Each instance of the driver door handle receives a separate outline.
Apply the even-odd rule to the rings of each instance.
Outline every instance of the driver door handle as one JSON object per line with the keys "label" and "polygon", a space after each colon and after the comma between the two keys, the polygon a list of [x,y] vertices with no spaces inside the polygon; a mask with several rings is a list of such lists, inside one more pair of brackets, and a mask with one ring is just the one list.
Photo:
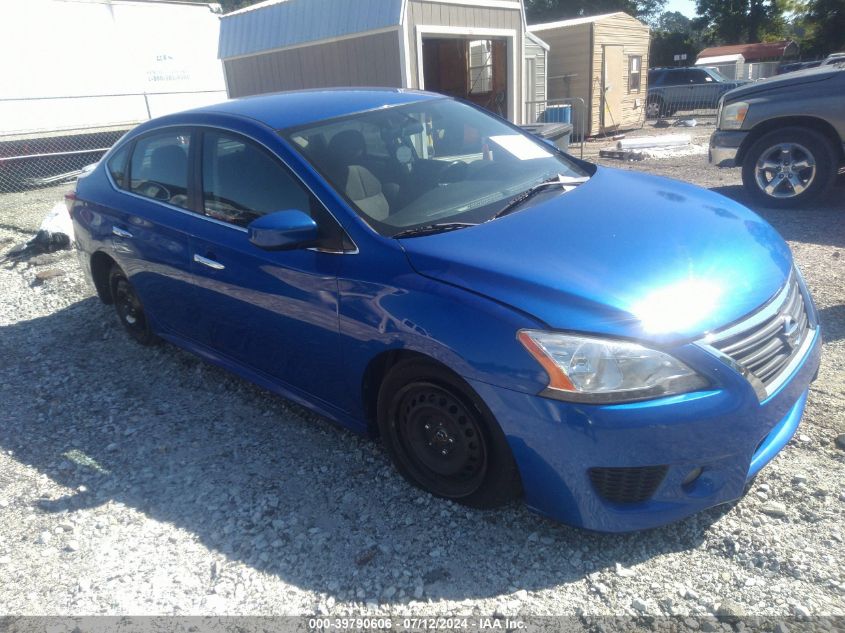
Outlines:
{"label": "driver door handle", "polygon": [[112,226],[112,235],[123,238],[131,238],[134,236],[130,232],[120,228],[116,226]]}
{"label": "driver door handle", "polygon": [[224,265],[214,260],[201,256],[197,254],[194,254],[193,259],[195,262],[216,270],[221,270],[226,269]]}

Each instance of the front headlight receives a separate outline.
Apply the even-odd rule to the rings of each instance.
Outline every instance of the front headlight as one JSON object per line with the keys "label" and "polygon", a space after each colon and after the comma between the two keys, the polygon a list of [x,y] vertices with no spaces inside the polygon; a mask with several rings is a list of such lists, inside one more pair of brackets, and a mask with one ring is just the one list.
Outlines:
{"label": "front headlight", "polygon": [[547,372],[550,379],[548,386],[541,395],[574,402],[613,403],[636,401],[699,390],[708,387],[708,381],[680,361],[665,353],[630,342],[611,339],[532,330],[520,330],[518,339]]}
{"label": "front headlight", "polygon": [[722,107],[719,125],[720,129],[729,130],[740,129],[747,115],[750,105],[746,102],[737,102],[725,105]]}

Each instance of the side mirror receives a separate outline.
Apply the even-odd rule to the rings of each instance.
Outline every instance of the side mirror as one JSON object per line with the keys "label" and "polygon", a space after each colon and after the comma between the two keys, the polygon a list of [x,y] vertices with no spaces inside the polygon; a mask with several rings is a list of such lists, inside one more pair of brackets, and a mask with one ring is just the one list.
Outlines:
{"label": "side mirror", "polygon": [[310,216],[300,210],[284,210],[265,215],[253,221],[247,226],[250,243],[264,250],[288,250],[307,247],[317,241],[319,234],[317,224]]}

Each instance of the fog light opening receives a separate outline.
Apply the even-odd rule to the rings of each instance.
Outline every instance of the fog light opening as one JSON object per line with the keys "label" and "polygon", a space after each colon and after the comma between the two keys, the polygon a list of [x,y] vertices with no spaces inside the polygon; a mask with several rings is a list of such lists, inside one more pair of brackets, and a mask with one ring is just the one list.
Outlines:
{"label": "fog light opening", "polygon": [[696,482],[703,472],[703,467],[697,467],[692,469],[685,478],[682,483],[682,489],[688,490],[693,487],[694,483]]}

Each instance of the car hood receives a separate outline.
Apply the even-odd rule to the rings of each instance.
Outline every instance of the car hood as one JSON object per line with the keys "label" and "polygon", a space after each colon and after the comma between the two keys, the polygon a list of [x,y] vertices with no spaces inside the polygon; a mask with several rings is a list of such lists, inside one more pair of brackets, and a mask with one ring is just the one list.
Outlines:
{"label": "car hood", "polygon": [[738,99],[777,89],[829,80],[843,70],[832,66],[826,66],[796,71],[745,84],[725,93],[725,102],[733,101]]}
{"label": "car hood", "polygon": [[783,286],[791,268],[791,253],[783,240],[771,226],[747,208],[720,195],[673,180],[600,167],[588,182],[569,192],[554,190],[528,201],[524,209],[481,225],[434,235],[400,240],[413,268],[422,275],[472,291],[527,313],[550,327],[667,342],[690,339],[733,322],[764,304]]}

